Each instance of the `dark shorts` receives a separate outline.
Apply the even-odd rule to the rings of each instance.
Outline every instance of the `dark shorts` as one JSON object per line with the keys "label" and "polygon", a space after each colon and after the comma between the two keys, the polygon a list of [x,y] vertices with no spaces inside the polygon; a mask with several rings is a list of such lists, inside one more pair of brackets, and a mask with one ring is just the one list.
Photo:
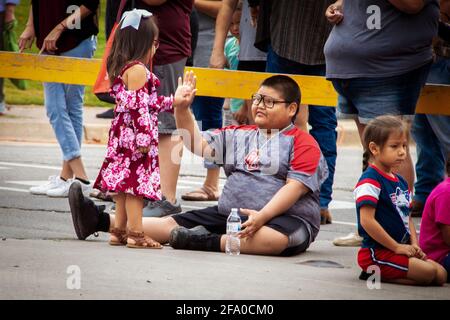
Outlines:
{"label": "dark shorts", "polygon": [[427,63],[426,65],[401,75],[377,78],[332,79],[333,86],[339,94],[338,99],[338,110],[340,118],[358,118],[360,123],[367,124],[370,120],[383,115],[397,115],[406,118],[412,118],[415,113],[416,105],[422,89],[425,84],[430,69],[431,63]]}
{"label": "dark shorts", "polygon": [[246,71],[265,72],[266,70],[266,61],[262,61],[253,60],[249,61],[239,61],[238,66],[238,70],[242,71]]}
{"label": "dark shorts", "polygon": [[401,255],[397,254],[392,251],[387,249],[383,249],[361,248],[358,253],[358,263],[362,270],[369,273],[367,269],[371,266],[375,266],[379,267],[381,279],[387,279],[391,280],[398,279],[405,279],[407,275],[409,263],[409,258],[405,255]]}
{"label": "dark shorts", "polygon": [[[265,226],[273,229],[287,236],[289,240],[288,247],[279,255],[284,256],[292,256],[303,252],[308,248],[311,241],[310,233],[306,223],[296,216],[288,215],[281,215],[269,221]],[[199,210],[194,210],[172,216],[178,225],[188,228],[192,228],[201,225],[213,233],[220,234],[226,234],[226,227],[227,217],[219,213],[218,206],[214,206]],[[242,222],[246,221],[247,217],[241,215]]]}
{"label": "dark shorts", "polygon": [[[173,63],[164,65],[154,66],[153,71],[160,81],[160,86],[157,90],[159,95],[169,96],[174,94],[177,88],[178,84],[178,78],[183,77],[184,71],[185,66],[187,58],[185,58]],[[159,134],[172,134],[176,129],[176,125],[175,121],[174,114],[170,112],[163,112],[158,114],[158,126]]]}

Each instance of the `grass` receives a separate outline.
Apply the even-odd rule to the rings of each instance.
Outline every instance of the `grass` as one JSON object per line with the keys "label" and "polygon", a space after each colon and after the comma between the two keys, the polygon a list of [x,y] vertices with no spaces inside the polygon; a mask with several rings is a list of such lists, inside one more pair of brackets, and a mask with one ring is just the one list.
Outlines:
{"label": "grass", "polygon": [[[44,100],[43,87],[41,82],[27,80],[27,90],[23,91],[16,88],[10,81],[5,79],[5,88],[6,103],[12,105],[44,105]],[[103,54],[106,42],[105,39],[104,21],[106,4],[106,0],[100,0],[99,32],[97,40],[97,49],[93,58],[101,58]],[[21,1],[19,5],[16,7],[15,14],[19,23],[16,31],[18,38],[25,28],[29,13],[30,1]],[[100,101],[92,92],[92,86],[86,86],[85,95],[85,106],[100,106],[111,107],[112,105]],[[39,51],[35,45],[27,52],[32,53],[38,53]]]}

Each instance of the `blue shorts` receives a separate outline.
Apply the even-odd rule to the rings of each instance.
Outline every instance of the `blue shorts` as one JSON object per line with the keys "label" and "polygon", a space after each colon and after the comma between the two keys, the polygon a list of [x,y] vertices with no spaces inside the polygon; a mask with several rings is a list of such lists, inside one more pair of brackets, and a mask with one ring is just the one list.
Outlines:
{"label": "blue shorts", "polygon": [[414,116],[417,102],[419,98],[421,90],[425,84],[430,69],[431,63],[427,64],[419,68],[404,74],[389,77],[373,78],[335,79],[331,79],[334,87],[339,94],[338,101],[338,114],[340,118],[344,118],[359,119],[360,123],[366,124],[372,119],[382,115],[398,115],[406,118]]}

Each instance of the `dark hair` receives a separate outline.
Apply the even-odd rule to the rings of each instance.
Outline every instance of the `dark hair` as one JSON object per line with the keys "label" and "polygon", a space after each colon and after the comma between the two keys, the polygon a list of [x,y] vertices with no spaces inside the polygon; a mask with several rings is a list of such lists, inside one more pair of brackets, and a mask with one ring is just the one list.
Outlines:
{"label": "dark hair", "polygon": [[365,171],[368,167],[370,159],[372,155],[369,148],[369,144],[373,142],[382,149],[386,143],[390,135],[395,132],[405,134],[409,139],[407,127],[403,121],[397,117],[388,115],[386,116],[380,116],[374,119],[369,122],[364,130],[362,138],[364,151],[363,156],[363,171]]}
{"label": "dark hair", "polygon": [[154,41],[158,37],[159,31],[157,26],[155,16],[141,19],[138,31],[131,26],[121,29],[121,23],[118,27],[115,33],[113,44],[107,60],[107,71],[111,84],[128,62],[135,61],[140,61],[146,64],[149,62],[145,61],[153,45]]}
{"label": "dark hair", "polygon": [[278,91],[282,96],[284,100],[290,103],[297,103],[298,106],[296,112],[292,118],[292,122],[294,122],[299,111],[301,99],[301,93],[300,88],[297,83],[291,78],[287,76],[283,75],[277,75],[269,77],[262,82],[261,86],[264,86],[272,88]]}

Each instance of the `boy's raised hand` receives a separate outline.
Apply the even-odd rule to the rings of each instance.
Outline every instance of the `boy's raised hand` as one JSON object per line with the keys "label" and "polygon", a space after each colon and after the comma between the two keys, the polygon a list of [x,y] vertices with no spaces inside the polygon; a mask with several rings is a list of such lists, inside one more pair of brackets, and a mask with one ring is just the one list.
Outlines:
{"label": "boy's raised hand", "polygon": [[195,96],[196,90],[197,92],[196,85],[196,77],[193,71],[189,71],[185,73],[183,80],[179,76],[178,81],[178,86],[174,98],[174,108],[179,109],[187,109],[192,103]]}

